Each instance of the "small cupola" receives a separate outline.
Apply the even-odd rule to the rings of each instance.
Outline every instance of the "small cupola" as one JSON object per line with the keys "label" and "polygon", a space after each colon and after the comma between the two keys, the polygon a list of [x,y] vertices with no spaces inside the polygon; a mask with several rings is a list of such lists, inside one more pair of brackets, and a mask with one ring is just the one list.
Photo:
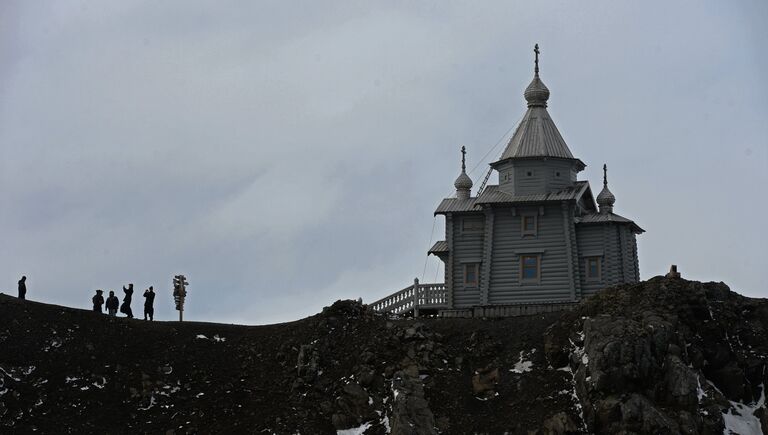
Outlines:
{"label": "small cupola", "polygon": [[456,190],[456,194],[457,198],[462,199],[466,199],[470,198],[473,185],[471,178],[466,174],[466,167],[465,162],[466,150],[463,145],[461,149],[462,157],[462,166],[461,174],[457,178],[454,183]]}
{"label": "small cupola", "polygon": [[603,169],[604,173],[603,188],[599,194],[596,199],[599,207],[599,212],[605,214],[609,214],[613,212],[613,207],[615,203],[615,197],[609,189],[607,183],[607,166],[608,165],[604,164]]}
{"label": "small cupola", "polygon": [[533,79],[524,92],[524,96],[528,104],[528,107],[547,107],[547,102],[550,95],[550,91],[544,84],[539,77],[539,55],[540,53],[538,44],[535,44],[534,53],[535,51],[535,74]]}

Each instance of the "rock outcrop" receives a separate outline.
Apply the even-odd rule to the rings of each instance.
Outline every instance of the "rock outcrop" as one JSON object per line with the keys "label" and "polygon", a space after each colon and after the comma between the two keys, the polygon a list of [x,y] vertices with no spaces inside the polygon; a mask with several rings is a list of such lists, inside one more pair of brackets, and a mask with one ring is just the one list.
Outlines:
{"label": "rock outcrop", "polygon": [[[572,315],[567,315],[548,331],[547,346],[549,360],[555,368],[568,364],[575,374],[577,391],[588,430],[600,433],[657,433],[722,434],[730,414],[739,411],[736,404],[763,404],[766,381],[766,357],[768,349],[765,333],[768,322],[765,301],[745,298],[732,292],[722,283],[705,284],[677,279],[656,278],[640,284],[607,289],[588,301]],[[738,416],[748,423],[754,423],[763,416],[762,412]]]}

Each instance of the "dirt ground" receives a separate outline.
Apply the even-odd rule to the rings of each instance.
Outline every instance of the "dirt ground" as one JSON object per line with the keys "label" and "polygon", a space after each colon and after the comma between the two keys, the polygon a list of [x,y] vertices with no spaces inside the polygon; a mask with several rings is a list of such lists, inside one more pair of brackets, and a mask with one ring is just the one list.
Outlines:
{"label": "dirt ground", "polygon": [[[543,331],[558,314],[498,320],[448,319],[388,319],[350,304],[351,309],[331,310],[296,322],[256,327],[189,322],[155,322],[109,317],[82,310],[26,301],[0,294],[0,365],[3,384],[0,388],[0,431],[55,433],[336,433],[331,416],[345,406],[337,400],[340,390],[361,368],[361,354],[378,379],[365,386],[385,417],[391,410],[391,376],[408,353],[407,341],[396,336],[415,325],[419,331],[430,331],[427,345],[437,351],[418,363],[426,397],[437,424],[446,433],[497,433],[537,428],[542,417],[556,410],[574,410],[571,395],[557,392],[571,389],[568,373],[547,370],[543,355]],[[314,343],[319,357],[319,375],[313,385],[296,385],[300,346]],[[472,379],[476,372],[486,368],[499,368],[491,393],[475,394]],[[522,357],[534,364],[521,374],[510,371]],[[381,419],[374,422],[367,433],[386,433],[386,426]]]}

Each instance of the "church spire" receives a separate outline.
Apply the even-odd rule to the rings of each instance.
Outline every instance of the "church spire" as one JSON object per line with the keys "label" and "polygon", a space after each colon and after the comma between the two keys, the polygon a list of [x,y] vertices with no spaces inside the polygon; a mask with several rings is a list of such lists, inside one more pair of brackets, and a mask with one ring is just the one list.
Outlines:
{"label": "church spire", "polygon": [[470,177],[466,173],[466,164],[465,160],[466,156],[466,148],[462,145],[461,152],[462,154],[461,173],[455,181],[454,185],[456,189],[456,194],[457,198],[462,199],[466,199],[470,198],[471,194],[471,188],[473,187],[473,183]]}
{"label": "church spire", "polygon": [[535,56],[535,60],[534,77],[532,81],[526,89],[524,93],[524,97],[528,103],[528,107],[547,107],[547,102],[550,92],[539,77],[539,58],[540,52],[538,44],[535,44],[534,50]]}
{"label": "church spire", "polygon": [[615,197],[612,193],[608,188],[607,175],[607,166],[605,163],[603,166],[603,171],[604,175],[603,180],[603,188],[597,197],[597,202],[599,206],[599,211],[604,214],[608,214],[612,213],[615,202]]}

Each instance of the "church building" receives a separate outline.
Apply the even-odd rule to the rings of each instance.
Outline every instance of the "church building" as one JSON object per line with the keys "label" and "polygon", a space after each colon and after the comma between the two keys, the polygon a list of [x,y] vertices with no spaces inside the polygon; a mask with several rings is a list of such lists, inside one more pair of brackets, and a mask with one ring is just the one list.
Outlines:
{"label": "church building", "polygon": [[595,199],[588,181],[576,177],[587,165],[572,154],[547,111],[550,92],[539,77],[539,52],[537,44],[534,78],[523,94],[528,108],[498,161],[491,163],[491,168],[498,173],[498,185],[483,186],[472,196],[473,183],[466,172],[464,147],[462,151],[461,173],[455,181],[456,197],[443,199],[434,214],[445,216],[445,240],[436,242],[429,252],[445,262],[445,308],[464,309],[477,306],[573,303],[607,286],[640,281],[636,236],[644,232],[634,221],[614,213],[615,197],[608,187],[607,168],[603,165],[603,188]]}

